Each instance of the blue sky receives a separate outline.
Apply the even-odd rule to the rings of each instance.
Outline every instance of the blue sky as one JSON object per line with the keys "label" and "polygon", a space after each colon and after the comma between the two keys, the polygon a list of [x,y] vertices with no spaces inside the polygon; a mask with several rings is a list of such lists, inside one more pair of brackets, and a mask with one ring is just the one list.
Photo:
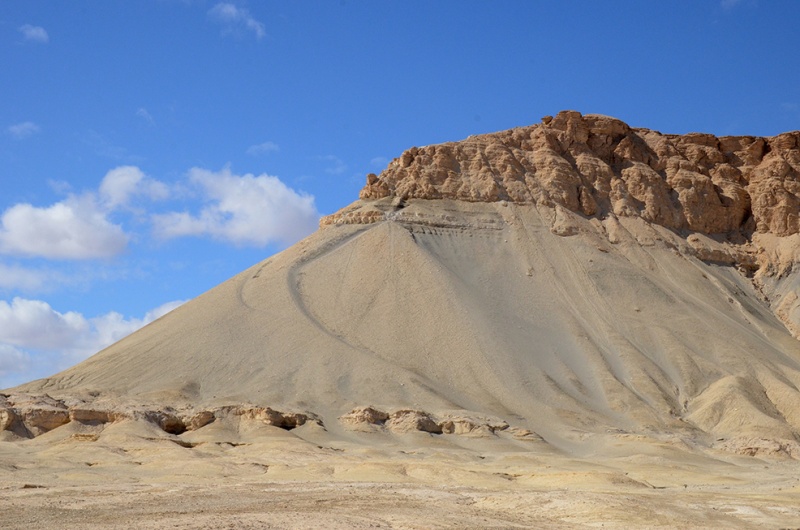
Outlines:
{"label": "blue sky", "polygon": [[752,0],[575,2],[497,1],[306,1],[300,2],[169,0],[63,2],[28,0],[0,4],[0,388],[51,374],[70,365],[315,230],[319,215],[331,213],[355,200],[368,172],[378,172],[405,149],[528,124],[564,109],[615,116],[631,124],[671,133],[700,131],[723,135],[771,135],[800,128],[800,57],[796,27],[800,17],[800,2]]}

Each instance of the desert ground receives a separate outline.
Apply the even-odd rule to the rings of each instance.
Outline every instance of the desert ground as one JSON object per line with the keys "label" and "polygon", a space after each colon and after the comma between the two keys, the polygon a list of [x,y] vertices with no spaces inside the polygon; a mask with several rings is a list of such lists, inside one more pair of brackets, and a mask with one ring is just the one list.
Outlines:
{"label": "desert ground", "polygon": [[689,457],[669,444],[647,440],[607,439],[601,443],[616,445],[614,458],[570,457],[539,442],[523,442],[534,447],[494,449],[504,441],[475,438],[453,442],[431,434],[374,434],[371,445],[335,441],[314,429],[299,428],[289,432],[276,427],[264,427],[246,443],[220,442],[184,447],[170,437],[132,442],[135,430],[128,428],[126,450],[78,432],[43,451],[32,451],[26,458],[4,446],[0,455],[4,477],[0,492],[0,503],[4,507],[1,528],[569,528],[592,527],[621,528],[796,528],[800,519],[800,468],[797,461],[753,458],[719,453]]}

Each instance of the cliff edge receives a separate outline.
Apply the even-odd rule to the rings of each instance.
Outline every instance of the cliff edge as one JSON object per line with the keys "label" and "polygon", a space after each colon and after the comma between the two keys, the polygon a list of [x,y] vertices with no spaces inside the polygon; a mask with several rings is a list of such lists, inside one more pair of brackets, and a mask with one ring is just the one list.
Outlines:
{"label": "cliff edge", "polygon": [[619,120],[601,115],[583,115],[574,111],[564,111],[554,117],[545,117],[540,124],[471,137],[461,141],[408,149],[379,175],[370,175],[359,196],[363,200],[397,197],[401,199],[452,199],[474,202],[508,201],[521,204],[558,205],[586,216],[639,216],[648,221],[672,229],[714,234],[737,231],[769,233],[782,237],[800,232],[800,130],[768,138],[751,136],[721,137],[698,133],[672,135],[642,128],[633,128]]}

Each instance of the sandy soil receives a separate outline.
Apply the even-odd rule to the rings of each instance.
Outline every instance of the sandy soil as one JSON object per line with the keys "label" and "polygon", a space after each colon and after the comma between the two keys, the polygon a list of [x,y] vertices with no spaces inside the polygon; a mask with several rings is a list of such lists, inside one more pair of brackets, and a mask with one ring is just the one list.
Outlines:
{"label": "sandy soil", "polygon": [[503,442],[476,438],[446,446],[432,434],[379,435],[368,445],[319,438],[319,433],[268,428],[249,443],[204,443],[184,448],[171,438],[129,437],[124,450],[104,442],[72,437],[32,446],[32,442],[0,442],[2,528],[567,528],[584,527],[633,528],[796,528],[800,519],[800,466],[797,461],[742,457],[719,452],[690,455],[650,441],[616,439],[616,456],[578,458],[539,444],[526,451],[496,450]]}

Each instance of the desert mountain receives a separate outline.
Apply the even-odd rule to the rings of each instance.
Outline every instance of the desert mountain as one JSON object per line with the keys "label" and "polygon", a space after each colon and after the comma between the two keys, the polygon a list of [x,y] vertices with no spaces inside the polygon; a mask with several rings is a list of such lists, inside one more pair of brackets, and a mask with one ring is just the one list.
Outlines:
{"label": "desert mountain", "polygon": [[798,299],[800,232],[800,131],[769,137],[718,137],[708,134],[671,135],[634,127],[609,117],[567,111],[533,125],[444,144],[408,149],[379,175],[370,174],[357,202],[322,220],[319,231],[285,251],[258,264],[69,370],[0,394],[0,425],[7,440],[22,439],[84,423],[110,425],[132,419],[178,435],[210,436],[215,424],[259,422],[288,428],[311,423],[335,436],[353,439],[394,432],[424,431],[436,436],[480,435],[515,444],[545,443],[565,451],[589,451],[583,441],[601,436],[648,436],[680,447],[800,456],[800,303]]}

